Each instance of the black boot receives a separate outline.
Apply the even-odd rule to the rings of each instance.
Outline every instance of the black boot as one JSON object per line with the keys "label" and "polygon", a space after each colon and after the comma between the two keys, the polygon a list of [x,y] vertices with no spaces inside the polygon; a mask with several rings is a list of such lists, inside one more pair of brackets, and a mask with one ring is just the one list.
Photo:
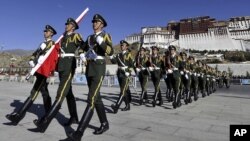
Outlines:
{"label": "black boot", "polygon": [[129,85],[127,91],[128,102],[131,103],[132,101],[131,90],[130,92]]}
{"label": "black boot", "polygon": [[161,106],[163,105],[162,95],[161,94],[161,89],[158,94],[159,103],[156,105]]}
{"label": "black boot", "polygon": [[24,117],[26,113],[26,112],[30,107],[33,103],[32,99],[29,97],[28,97],[25,102],[24,102],[22,106],[18,111],[19,112],[14,112],[10,114],[8,114],[7,113],[6,118],[12,122],[14,124],[12,125],[17,125]]}
{"label": "black boot", "polygon": [[94,134],[98,135],[103,133],[109,129],[109,125],[106,114],[105,109],[105,108],[102,102],[100,103],[99,103],[95,105],[98,117],[100,121],[101,125],[97,130],[95,130]]}
{"label": "black boot", "polygon": [[75,97],[72,95],[73,97],[68,98],[69,97],[66,97],[67,99],[67,103],[70,115],[70,118],[67,123],[64,124],[64,126],[70,126],[72,124],[77,124],[79,123],[78,116],[77,112],[76,105]]}
{"label": "black boot", "polygon": [[39,131],[39,132],[44,133],[48,127],[53,118],[54,118],[60,109],[61,105],[62,104],[58,101],[55,101],[52,106],[48,113],[46,113],[44,117],[41,118],[41,120],[35,120],[33,121],[34,123],[37,127]]}
{"label": "black boot", "polygon": [[142,91],[141,94],[140,100],[139,101],[139,105],[142,105],[143,104],[144,94],[145,96],[145,91]]}
{"label": "black boot", "polygon": [[94,133],[95,135],[99,135],[105,132],[109,129],[109,123],[107,122],[103,122],[105,123],[101,123],[101,125]]}
{"label": "black boot", "polygon": [[45,97],[47,98],[43,97],[44,107],[45,113],[48,113],[50,109],[52,104],[51,97],[49,96]]}
{"label": "black boot", "polygon": [[82,117],[78,127],[76,131],[68,135],[68,139],[74,141],[81,141],[81,139],[85,130],[89,124],[90,121],[93,115],[93,109],[91,109],[91,108],[88,104],[87,106]]}
{"label": "black boot", "polygon": [[130,110],[130,104],[128,94],[126,97],[125,95],[124,101],[126,106],[125,107],[120,110],[122,111],[126,111]]}
{"label": "black boot", "polygon": [[157,102],[159,92],[155,92],[153,101],[152,102],[152,106],[155,107],[156,105],[156,100]]}
{"label": "black boot", "polygon": [[112,104],[111,107],[113,109],[113,113],[116,114],[117,113],[120,106],[123,100],[123,97],[121,93],[118,100],[116,103],[117,104]]}

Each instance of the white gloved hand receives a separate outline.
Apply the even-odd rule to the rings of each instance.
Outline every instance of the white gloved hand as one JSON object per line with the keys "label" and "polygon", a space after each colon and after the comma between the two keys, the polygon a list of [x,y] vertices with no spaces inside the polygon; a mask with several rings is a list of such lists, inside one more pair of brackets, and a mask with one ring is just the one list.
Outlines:
{"label": "white gloved hand", "polygon": [[140,72],[142,70],[140,68],[136,68],[136,72]]}
{"label": "white gloved hand", "polygon": [[86,62],[86,58],[84,53],[81,53],[80,55],[80,59],[84,62]]}
{"label": "white gloved hand", "polygon": [[185,73],[185,78],[188,79],[189,79],[188,75],[186,74]]}
{"label": "white gloved hand", "polygon": [[128,76],[131,74],[129,72],[125,72],[125,75]]}
{"label": "white gloved hand", "polygon": [[105,39],[101,36],[97,36],[96,39],[96,41],[100,46],[103,41]]}
{"label": "white gloved hand", "polygon": [[31,68],[32,66],[32,69],[35,65],[34,60],[33,62],[32,60],[28,62]]}
{"label": "white gloved hand", "polygon": [[153,67],[149,67],[149,71],[153,71],[155,69]]}
{"label": "white gloved hand", "polygon": [[46,47],[46,44],[45,43],[41,43],[40,46],[40,47],[43,51]]}
{"label": "white gloved hand", "polygon": [[114,57],[114,55],[108,57],[111,59],[115,58]]}
{"label": "white gloved hand", "polygon": [[42,55],[40,56],[39,56],[38,60],[38,64],[42,64],[43,60],[44,60],[44,56]]}
{"label": "white gloved hand", "polygon": [[168,69],[167,71],[168,73],[172,73],[174,72],[170,69]]}
{"label": "white gloved hand", "polygon": [[180,71],[180,74],[183,75],[185,73],[182,71]]}

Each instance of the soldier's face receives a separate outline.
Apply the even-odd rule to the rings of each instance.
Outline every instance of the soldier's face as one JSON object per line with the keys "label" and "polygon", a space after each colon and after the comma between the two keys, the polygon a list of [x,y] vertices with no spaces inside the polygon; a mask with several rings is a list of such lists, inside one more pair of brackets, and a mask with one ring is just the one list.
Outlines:
{"label": "soldier's face", "polygon": [[47,38],[45,39],[50,38],[53,36],[53,33],[50,31],[48,30],[44,32],[44,38]]}
{"label": "soldier's face", "polygon": [[72,24],[67,24],[65,28],[65,31],[68,32],[73,32],[75,28],[76,27]]}
{"label": "soldier's face", "polygon": [[100,21],[96,21],[98,20],[94,21],[93,22],[93,30],[98,31],[102,29],[103,27],[103,23]]}
{"label": "soldier's face", "polygon": [[154,55],[158,54],[158,51],[155,47],[152,51],[152,52]]}
{"label": "soldier's face", "polygon": [[171,55],[175,54],[176,51],[173,49],[170,50]]}
{"label": "soldier's face", "polygon": [[128,50],[127,49],[127,45],[124,43],[120,45],[122,51]]}

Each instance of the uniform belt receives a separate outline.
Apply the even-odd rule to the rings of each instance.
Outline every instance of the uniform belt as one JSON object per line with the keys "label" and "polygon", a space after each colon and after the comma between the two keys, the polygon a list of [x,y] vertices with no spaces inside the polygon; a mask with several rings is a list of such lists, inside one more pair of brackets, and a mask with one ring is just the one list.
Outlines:
{"label": "uniform belt", "polygon": [[178,70],[178,68],[173,68],[173,70]]}
{"label": "uniform belt", "polygon": [[58,56],[63,58],[66,57],[75,57],[75,54],[73,53],[62,53]]}
{"label": "uniform belt", "polygon": [[98,56],[95,58],[85,58],[88,60],[94,60],[98,59],[101,60],[106,59],[102,56]]}

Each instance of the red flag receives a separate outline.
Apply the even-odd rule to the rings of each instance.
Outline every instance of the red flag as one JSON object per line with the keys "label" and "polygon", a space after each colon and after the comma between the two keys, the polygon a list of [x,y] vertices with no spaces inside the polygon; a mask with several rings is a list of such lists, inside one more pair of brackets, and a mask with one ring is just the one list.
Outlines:
{"label": "red flag", "polygon": [[52,74],[50,73],[53,72],[56,68],[58,60],[58,56],[60,47],[59,43],[56,43],[55,46],[49,55],[40,67],[36,72],[46,77],[48,77]]}

